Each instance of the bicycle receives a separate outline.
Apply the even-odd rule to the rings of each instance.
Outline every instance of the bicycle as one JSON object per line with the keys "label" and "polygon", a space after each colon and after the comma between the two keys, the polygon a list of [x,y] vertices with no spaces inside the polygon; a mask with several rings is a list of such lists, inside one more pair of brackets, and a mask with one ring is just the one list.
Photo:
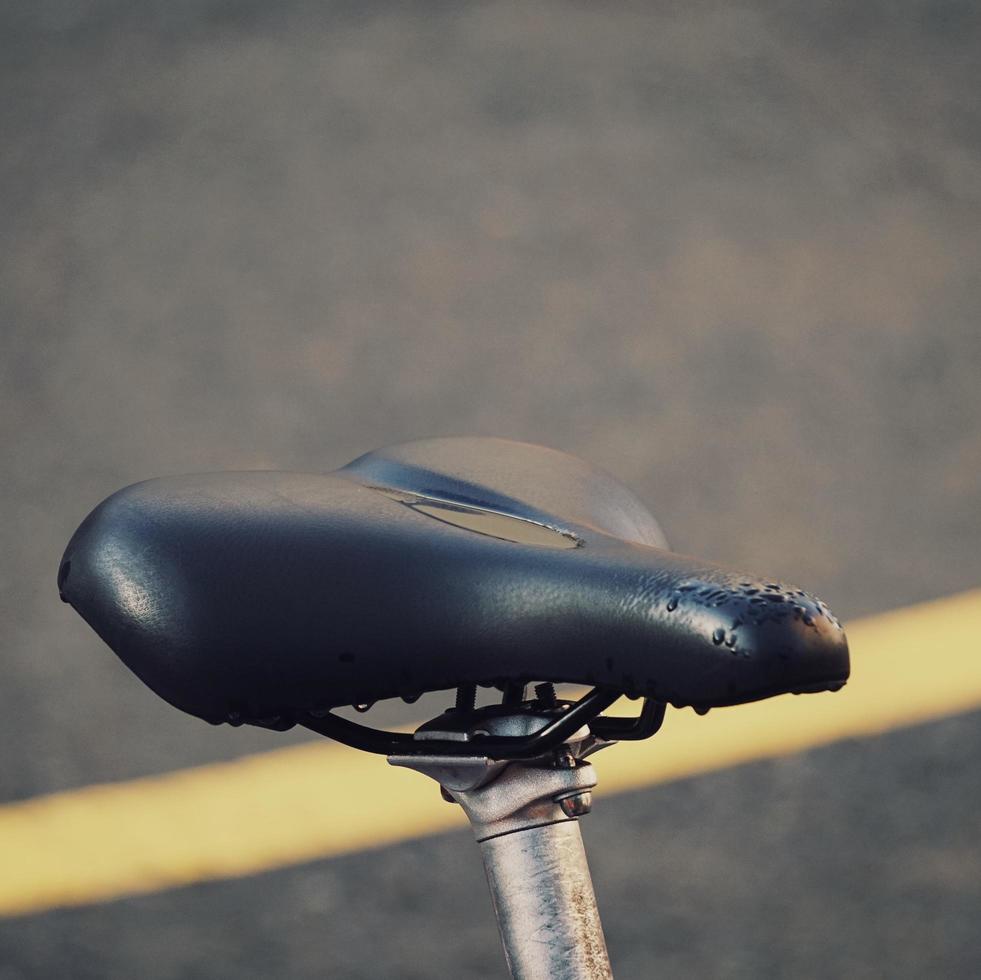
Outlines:
{"label": "bicycle", "polygon": [[[509,969],[517,980],[595,980],[612,974],[577,820],[589,811],[596,777],[588,757],[618,741],[648,738],[660,729],[668,705],[704,711],[782,694],[838,690],[849,678],[848,646],[842,626],[822,601],[800,589],[758,579],[670,552],[658,524],[640,502],[610,475],[564,453],[500,439],[435,439],[375,451],[330,474],[251,472],[167,478],[136,484],[111,495],[84,520],[66,549],[57,577],[60,593],[143,681],[176,707],[213,723],[250,724],[282,731],[298,725],[434,778],[445,798],[462,806],[479,842]],[[410,733],[379,730],[340,717],[335,709],[351,704],[366,712],[377,700],[456,690],[453,706]],[[643,703],[633,719],[603,714],[623,695]],[[556,696],[557,683],[585,685],[591,690],[576,701]],[[478,686],[502,691],[501,703],[476,707]]]}

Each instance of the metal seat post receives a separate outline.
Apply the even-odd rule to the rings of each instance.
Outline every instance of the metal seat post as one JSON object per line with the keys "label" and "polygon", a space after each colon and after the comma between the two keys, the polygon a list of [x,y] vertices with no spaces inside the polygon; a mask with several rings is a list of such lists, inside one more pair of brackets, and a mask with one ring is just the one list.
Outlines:
{"label": "metal seat post", "polygon": [[[438,781],[444,797],[460,804],[469,819],[480,848],[508,966],[515,980],[612,980],[611,969],[577,818],[590,811],[592,790],[596,783],[595,770],[583,757],[610,742],[599,740],[583,727],[557,749],[536,760],[512,762],[468,755],[389,755],[390,764],[414,769]],[[491,735],[522,734],[543,718],[524,714],[498,715],[481,723],[481,731]],[[468,740],[464,732],[441,730],[438,719],[416,734],[420,738]]]}

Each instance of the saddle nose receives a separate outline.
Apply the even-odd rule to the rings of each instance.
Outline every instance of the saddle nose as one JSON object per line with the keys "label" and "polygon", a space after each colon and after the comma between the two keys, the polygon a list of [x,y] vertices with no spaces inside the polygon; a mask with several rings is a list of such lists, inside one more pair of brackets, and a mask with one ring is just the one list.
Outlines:
{"label": "saddle nose", "polygon": [[625,692],[658,697],[678,707],[689,705],[699,710],[757,700],[783,693],[806,693],[839,689],[847,679],[850,667],[847,640],[840,622],[821,599],[794,586],[772,581],[764,581],[686,556],[666,553],[652,557],[631,547],[631,556],[618,555],[618,560],[644,569],[632,589],[631,612],[624,611],[624,619],[632,619],[651,645],[650,662],[653,672],[671,677],[667,693],[656,676],[643,681],[628,673],[620,679]]}

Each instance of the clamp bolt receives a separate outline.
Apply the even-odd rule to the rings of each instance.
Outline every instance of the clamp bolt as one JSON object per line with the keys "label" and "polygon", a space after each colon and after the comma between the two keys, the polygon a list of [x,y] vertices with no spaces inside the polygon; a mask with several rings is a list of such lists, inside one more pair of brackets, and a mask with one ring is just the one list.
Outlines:
{"label": "clamp bolt", "polygon": [[544,706],[549,707],[554,707],[557,702],[557,697],[554,685],[548,682],[536,684],[534,689],[537,700]]}
{"label": "clamp bolt", "polygon": [[563,812],[569,817],[577,817],[590,813],[592,806],[592,796],[591,791],[585,790],[557,800]]}

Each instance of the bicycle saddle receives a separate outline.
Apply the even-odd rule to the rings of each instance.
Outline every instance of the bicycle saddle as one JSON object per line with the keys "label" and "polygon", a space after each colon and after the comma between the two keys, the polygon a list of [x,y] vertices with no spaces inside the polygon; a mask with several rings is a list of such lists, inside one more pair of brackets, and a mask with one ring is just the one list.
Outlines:
{"label": "bicycle saddle", "polygon": [[57,578],[61,594],[139,677],[171,704],[211,722],[253,723],[282,729],[329,708],[474,684],[487,686],[529,681],[573,682],[701,710],[775,695],[836,689],[849,677],[848,647],[841,626],[821,601],[805,592],[670,552],[655,519],[629,491],[607,474],[572,456],[537,446],[485,437],[423,440],[374,452],[332,473],[236,472],[162,478],[136,484],[111,495],[84,520],[67,547]]}

